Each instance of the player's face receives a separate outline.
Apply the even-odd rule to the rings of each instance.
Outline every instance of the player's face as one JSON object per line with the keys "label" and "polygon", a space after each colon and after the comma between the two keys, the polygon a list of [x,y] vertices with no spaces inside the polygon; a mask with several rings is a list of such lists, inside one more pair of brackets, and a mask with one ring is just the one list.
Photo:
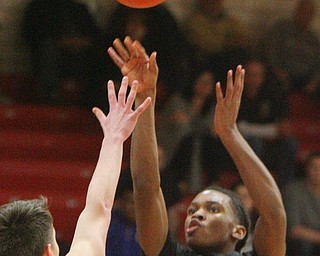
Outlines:
{"label": "player's face", "polygon": [[230,242],[232,238],[232,231],[235,226],[235,219],[234,214],[230,205],[230,197],[223,193],[212,190],[205,190],[197,195],[192,202],[187,211],[187,217],[185,223],[185,233],[187,245],[197,252],[203,252],[201,253],[216,251],[220,251],[230,246]]}

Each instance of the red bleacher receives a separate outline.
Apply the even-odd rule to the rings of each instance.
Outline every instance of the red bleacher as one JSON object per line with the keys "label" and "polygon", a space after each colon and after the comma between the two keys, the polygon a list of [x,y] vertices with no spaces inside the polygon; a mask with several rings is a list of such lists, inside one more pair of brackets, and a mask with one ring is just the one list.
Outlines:
{"label": "red bleacher", "polygon": [[88,134],[79,132],[67,133],[56,133],[39,131],[5,130],[0,130],[0,154],[0,158],[7,159],[13,158],[16,159],[29,159],[31,158],[59,160],[78,160],[96,162],[99,154],[100,145],[102,140],[102,134]]}
{"label": "red bleacher", "polygon": [[69,161],[39,160],[30,159],[32,160],[15,160],[1,161],[0,181],[4,181],[0,183],[0,189],[19,191],[25,191],[32,190],[41,193],[51,192],[76,193],[85,194],[90,180],[96,164],[92,162]]}
{"label": "red bleacher", "polygon": [[17,102],[21,102],[23,103],[30,102],[32,103],[37,101],[36,96],[35,98],[36,92],[35,94],[37,83],[34,78],[30,75],[29,74],[7,73],[1,73],[0,78],[0,91],[12,99]]}
{"label": "red bleacher", "polygon": [[93,134],[102,133],[99,124],[94,115],[90,111],[73,106],[67,107],[57,107],[33,104],[14,104],[12,105],[0,105],[0,119],[1,129],[10,130],[43,131],[55,133],[77,132]]}
{"label": "red bleacher", "polygon": [[[41,195],[48,197],[50,204],[50,210],[54,218],[54,222],[59,240],[70,244],[78,217],[84,207],[87,189],[98,158],[103,135],[99,122],[90,111],[74,106],[47,106],[29,102],[32,96],[28,97],[17,96],[16,100],[21,98],[21,103],[6,105],[0,105],[0,205],[14,200],[35,198]],[[130,141],[125,142],[123,168],[129,168],[129,149]],[[6,91],[13,91],[22,85],[23,81],[29,81],[18,76],[13,82],[13,88]],[[11,86],[9,77],[6,77],[5,82],[1,87],[5,85]]]}

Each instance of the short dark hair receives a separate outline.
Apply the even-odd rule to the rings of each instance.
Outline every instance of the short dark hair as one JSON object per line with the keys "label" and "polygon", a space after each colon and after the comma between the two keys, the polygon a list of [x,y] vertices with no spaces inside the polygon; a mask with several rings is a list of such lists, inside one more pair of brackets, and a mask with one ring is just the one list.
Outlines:
{"label": "short dark hair", "polygon": [[42,196],[37,199],[29,200],[18,200],[4,205],[0,207],[0,255],[29,256],[42,256],[47,244],[53,242],[53,220],[48,208],[48,199]]}
{"label": "short dark hair", "polygon": [[239,221],[239,224],[244,226],[245,227],[247,232],[246,233],[245,237],[236,244],[236,251],[240,252],[240,251],[244,246],[248,237],[248,235],[250,231],[250,219],[246,209],[242,202],[240,197],[234,192],[233,191],[217,186],[214,185],[210,186],[203,190],[212,190],[220,192],[230,197],[231,201],[231,206],[237,217]]}

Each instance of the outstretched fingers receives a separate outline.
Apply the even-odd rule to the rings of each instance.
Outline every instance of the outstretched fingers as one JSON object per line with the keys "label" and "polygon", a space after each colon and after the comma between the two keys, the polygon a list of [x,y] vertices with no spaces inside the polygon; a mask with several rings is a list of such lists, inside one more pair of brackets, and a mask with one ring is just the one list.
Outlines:
{"label": "outstretched fingers", "polygon": [[108,96],[110,111],[112,111],[113,110],[115,105],[117,104],[117,100],[115,91],[114,84],[112,80],[109,80],[107,85],[108,91]]}
{"label": "outstretched fingers", "polygon": [[227,74],[227,78],[226,89],[225,98],[223,98],[223,94],[221,88],[220,83],[219,86],[216,86],[216,92],[217,102],[223,100],[221,99],[225,99],[226,104],[230,104],[236,100],[240,100],[243,91],[245,70],[243,69],[241,65],[238,65],[236,69],[235,76],[233,79],[233,71],[229,70]]}
{"label": "outstretched fingers", "polygon": [[118,102],[122,108],[123,107],[124,107],[126,103],[126,96],[128,85],[129,82],[128,77],[124,76],[122,79],[120,88],[118,94]]}
{"label": "outstretched fingers", "polygon": [[127,44],[126,47],[125,47],[119,38],[117,38],[113,41],[113,45],[116,50],[118,54],[122,59],[125,62],[129,60],[130,58],[130,54],[127,49],[128,49]]}
{"label": "outstretched fingers", "polygon": [[245,71],[240,64],[239,66],[238,64],[236,71],[234,87],[233,100],[240,100],[241,98],[242,93],[244,85],[244,79]]}
{"label": "outstretched fingers", "polygon": [[106,118],[105,114],[103,112],[100,108],[96,107],[95,106],[92,110],[92,111],[98,120],[101,126],[102,126],[102,125],[104,122]]}
{"label": "outstretched fingers", "polygon": [[221,83],[219,82],[217,82],[216,85],[216,96],[217,104],[219,104],[223,99],[223,95],[221,87]]}
{"label": "outstretched fingers", "polygon": [[158,70],[158,67],[156,59],[157,55],[157,52],[153,52],[150,57],[149,64],[149,68],[150,72],[154,73],[152,74],[157,74]]}
{"label": "outstretched fingers", "polygon": [[130,92],[127,98],[127,107],[130,109],[132,109],[137,92],[138,88],[138,81],[136,80],[135,79],[132,83]]}
{"label": "outstretched fingers", "polygon": [[147,97],[141,105],[139,105],[139,107],[135,110],[133,114],[135,117],[136,118],[137,118],[147,109],[151,102],[151,97]]}
{"label": "outstretched fingers", "polygon": [[129,58],[126,60],[129,60],[132,56],[136,56],[137,55],[137,51],[134,48],[133,43],[134,43],[131,37],[130,36],[126,36],[124,40],[124,44],[126,48],[127,50],[128,48],[128,54]]}
{"label": "outstretched fingers", "polygon": [[230,69],[227,73],[227,85],[226,90],[225,99],[227,103],[231,103],[233,94],[233,71],[231,70]]}
{"label": "outstretched fingers", "polygon": [[[139,46],[143,48],[142,46],[138,41],[134,41],[128,36],[126,36],[124,42],[124,44],[127,49],[129,53],[130,58],[127,61],[130,59],[137,58],[141,57],[140,50],[138,48]],[[140,44],[138,45],[137,46],[137,42]],[[144,52],[144,49],[143,50]]]}
{"label": "outstretched fingers", "polygon": [[[127,108],[131,110],[135,100],[138,89],[139,84],[137,80],[134,80],[132,84],[130,92],[127,99]],[[138,116],[145,111],[145,109],[149,106],[151,102],[151,98],[149,97],[145,99],[145,100],[133,113],[133,118],[138,118]]]}
{"label": "outstretched fingers", "polygon": [[142,45],[138,40],[135,40],[132,45],[134,50],[135,50],[135,54],[139,57],[144,59],[144,62],[148,62],[149,61],[149,57],[146,52],[144,47]]}
{"label": "outstretched fingers", "polygon": [[125,46],[123,44],[119,38],[116,38],[113,42],[113,47],[109,47],[107,51],[111,59],[112,59],[116,66],[120,68],[121,69],[126,62],[130,60],[132,45],[132,41],[130,37],[126,37],[125,42],[124,40]]}
{"label": "outstretched fingers", "polygon": [[121,69],[125,62],[123,60],[117,53],[113,47],[109,47],[107,51],[110,57],[116,66],[120,69]]}

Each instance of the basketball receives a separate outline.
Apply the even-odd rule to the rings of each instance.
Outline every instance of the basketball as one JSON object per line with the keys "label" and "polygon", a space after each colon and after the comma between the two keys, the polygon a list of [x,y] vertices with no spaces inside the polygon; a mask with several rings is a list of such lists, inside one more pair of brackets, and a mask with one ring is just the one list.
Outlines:
{"label": "basketball", "polygon": [[153,7],[160,4],[166,0],[116,0],[120,3],[129,7],[134,8],[138,8],[142,9],[143,8],[148,8]]}

